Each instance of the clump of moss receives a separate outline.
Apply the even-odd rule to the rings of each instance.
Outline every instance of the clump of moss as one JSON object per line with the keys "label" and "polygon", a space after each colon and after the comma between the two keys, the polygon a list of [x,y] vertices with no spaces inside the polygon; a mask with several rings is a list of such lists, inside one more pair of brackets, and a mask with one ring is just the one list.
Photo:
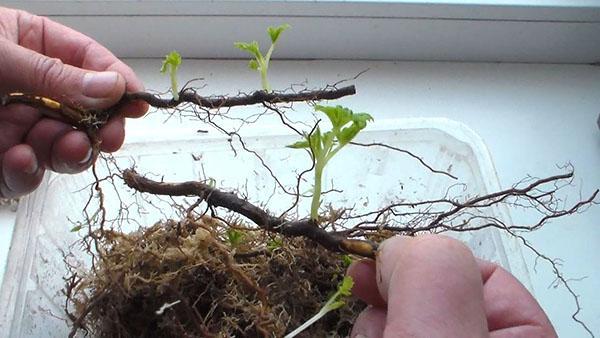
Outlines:
{"label": "clump of moss", "polygon": [[[106,337],[279,337],[292,330],[316,313],[337,287],[344,274],[346,266],[340,255],[329,252],[304,239],[289,239],[255,230],[236,230],[215,219],[202,218],[158,223],[145,230],[130,234],[106,232],[103,239],[109,244],[97,255],[98,263],[94,270],[80,280],[76,288],[67,292],[75,311],[75,318],[82,318],[77,326],[95,336]],[[350,300],[347,306],[330,314],[303,333],[303,337],[348,336],[355,317],[365,306],[356,300]]]}

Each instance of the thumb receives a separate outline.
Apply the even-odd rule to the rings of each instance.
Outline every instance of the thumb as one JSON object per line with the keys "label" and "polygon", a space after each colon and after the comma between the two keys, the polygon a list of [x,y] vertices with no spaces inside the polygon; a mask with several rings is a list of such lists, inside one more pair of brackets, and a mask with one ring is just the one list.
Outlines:
{"label": "thumb", "polygon": [[383,337],[409,336],[414,337],[487,337],[488,333],[483,300],[483,285],[480,272],[475,259],[469,249],[460,242],[445,236],[424,235],[415,238],[403,237],[395,237],[384,241],[377,256],[377,283],[380,295],[387,303],[387,321]]}
{"label": "thumb", "polygon": [[67,99],[69,102],[79,104],[84,107],[102,109],[114,105],[121,97],[125,90],[126,84],[125,79],[119,73],[110,71],[98,72],[81,69],[64,63],[59,59],[51,58],[5,40],[0,40],[0,92],[16,91],[50,97],[59,100]]}

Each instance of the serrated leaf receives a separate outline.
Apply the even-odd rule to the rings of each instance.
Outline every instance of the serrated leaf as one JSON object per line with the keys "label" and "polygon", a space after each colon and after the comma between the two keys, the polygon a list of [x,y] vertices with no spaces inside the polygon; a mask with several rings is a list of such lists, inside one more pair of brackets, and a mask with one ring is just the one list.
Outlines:
{"label": "serrated leaf", "polygon": [[289,24],[282,24],[282,25],[275,27],[270,26],[267,30],[273,44],[275,44],[277,41],[282,32],[291,27],[290,26]]}
{"label": "serrated leaf", "polygon": [[[366,113],[354,113],[352,116],[352,120],[357,123],[364,123],[365,127],[366,126],[367,122],[372,121],[374,120],[372,116],[370,114]],[[361,129],[364,128],[364,127],[361,127]]]}
{"label": "serrated leaf", "polygon": [[354,284],[352,277],[348,276],[344,276],[343,280],[338,284],[338,288],[334,295],[330,299],[328,302],[327,309],[330,310],[334,310],[346,304],[343,298],[351,295],[351,290]]}
{"label": "serrated leaf", "polygon": [[328,106],[316,105],[315,108],[316,111],[321,111],[327,115],[331,123],[334,128],[338,129],[342,127],[349,122],[352,121],[352,117],[353,113],[350,109],[340,106]]}
{"label": "serrated leaf", "polygon": [[289,148],[298,149],[309,148],[310,146],[308,140],[305,139],[305,140],[298,141],[292,144],[285,146]]}
{"label": "serrated leaf", "polygon": [[344,145],[348,143],[357,135],[360,130],[356,124],[352,124],[352,125],[341,130],[338,135],[338,139],[340,143],[340,144],[344,144]]}
{"label": "serrated leaf", "polygon": [[161,67],[160,72],[163,73],[167,72],[169,66],[173,67],[175,71],[181,63],[182,61],[181,55],[176,51],[173,51],[166,55]]}
{"label": "serrated leaf", "polygon": [[340,258],[342,259],[342,264],[344,267],[348,267],[352,264],[353,260],[351,256],[349,255],[344,255]]}
{"label": "serrated leaf", "polygon": [[352,114],[352,124],[349,126],[341,130],[338,135],[338,139],[341,144],[346,144],[350,142],[360,131],[366,127],[368,121],[372,121],[373,119],[369,114],[363,113]]}
{"label": "serrated leaf", "polygon": [[252,70],[259,70],[259,66],[258,62],[254,59],[251,59],[248,64],[248,68]]}
{"label": "serrated leaf", "polygon": [[259,45],[257,41],[253,41],[249,43],[242,42],[238,42],[234,43],[234,46],[239,49],[247,52],[254,56],[257,59],[262,59],[262,54],[261,54]]}
{"label": "serrated leaf", "polygon": [[350,296],[351,294],[351,290],[354,285],[354,282],[351,276],[344,276],[343,280],[342,281],[338,287],[338,291],[341,295],[346,296]]}

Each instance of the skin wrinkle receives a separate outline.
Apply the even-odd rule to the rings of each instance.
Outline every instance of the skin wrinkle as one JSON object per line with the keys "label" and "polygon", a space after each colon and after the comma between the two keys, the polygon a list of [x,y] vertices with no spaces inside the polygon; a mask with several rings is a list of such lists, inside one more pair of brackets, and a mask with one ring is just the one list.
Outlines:
{"label": "skin wrinkle", "polygon": [[[89,40],[85,44],[82,48],[78,48],[78,50],[76,54],[75,52],[74,59],[74,63],[77,64],[81,64],[85,68],[94,68],[92,67],[88,67],[87,60],[89,60],[93,59],[92,55],[87,55],[91,54],[92,48],[94,44],[93,41]],[[108,69],[112,69],[111,68],[114,64],[114,62],[110,64],[110,66],[106,68]]]}
{"label": "skin wrinkle", "polygon": [[[18,44],[26,48],[42,53],[45,49],[45,23],[39,17],[26,12],[18,12],[18,29],[19,29],[16,41]],[[41,23],[36,24],[34,20],[37,20]]]}
{"label": "skin wrinkle", "polygon": [[[25,48],[35,51],[42,54],[47,54],[46,30],[47,31],[46,19],[26,12],[17,12],[18,27],[21,27],[17,38],[18,44]],[[65,77],[64,73],[65,69],[61,60],[56,58],[37,58],[32,66],[36,71],[30,73],[33,78],[28,79],[32,87],[34,83],[41,83],[50,88],[54,86],[54,82],[61,82]]]}

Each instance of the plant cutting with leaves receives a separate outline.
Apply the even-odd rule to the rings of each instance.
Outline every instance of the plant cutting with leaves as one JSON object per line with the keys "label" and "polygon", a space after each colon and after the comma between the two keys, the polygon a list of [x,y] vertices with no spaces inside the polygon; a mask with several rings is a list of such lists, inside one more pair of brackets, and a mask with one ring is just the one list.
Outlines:
{"label": "plant cutting with leaves", "polygon": [[311,206],[311,219],[318,223],[319,210],[322,187],[322,178],[325,167],[330,160],[358,134],[361,130],[365,128],[368,122],[374,120],[368,113],[353,113],[350,109],[340,106],[326,106],[316,105],[315,110],[323,113],[328,117],[333,129],[322,134],[319,126],[302,140],[288,146],[289,148],[304,149],[309,149],[312,157],[315,161],[313,195]]}
{"label": "plant cutting with leaves", "polygon": [[268,81],[267,74],[271,58],[278,40],[282,32],[286,30],[290,27],[287,23],[276,27],[268,27],[267,31],[271,41],[271,45],[265,55],[262,54],[258,41],[246,42],[236,42],[235,47],[250,54],[254,58],[249,61],[248,66],[251,69],[259,72],[261,77],[261,83],[263,90],[270,92],[272,89]]}
{"label": "plant cutting with leaves", "polygon": [[167,55],[164,60],[160,72],[164,74],[168,72],[170,80],[171,86],[171,91],[173,98],[175,101],[179,100],[179,93],[177,77],[177,72],[182,60],[181,55],[177,51],[173,51]]}
{"label": "plant cutting with leaves", "polygon": [[293,331],[286,335],[285,338],[292,338],[296,336],[307,328],[330,312],[338,309],[346,304],[344,300],[345,297],[351,297],[351,290],[354,284],[352,278],[348,276],[345,276],[340,283],[337,290],[327,301],[324,305],[314,316],[309,319],[304,323]]}

